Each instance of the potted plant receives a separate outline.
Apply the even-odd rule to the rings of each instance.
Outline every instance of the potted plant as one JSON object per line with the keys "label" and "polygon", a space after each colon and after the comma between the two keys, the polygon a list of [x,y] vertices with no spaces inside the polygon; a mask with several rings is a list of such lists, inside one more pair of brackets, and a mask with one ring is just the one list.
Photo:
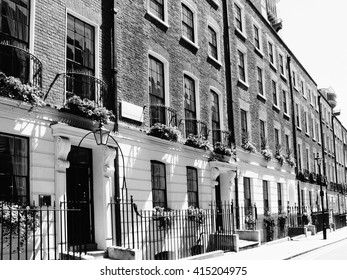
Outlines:
{"label": "potted plant", "polygon": [[275,156],[274,156],[276,160],[280,163],[281,166],[283,166],[285,160],[285,156],[282,153],[282,149],[280,144],[277,144],[276,147]]}
{"label": "potted plant", "polygon": [[172,215],[172,211],[168,209],[166,209],[162,207],[157,206],[153,208],[152,214],[152,218],[153,220],[158,222],[157,226],[158,228],[159,229],[168,230],[172,227],[173,223]]}
{"label": "potted plant", "polygon": [[264,226],[267,234],[267,241],[272,241],[274,236],[274,230],[275,224],[274,219],[269,212],[265,215],[263,222],[264,222]]}
{"label": "potted plant", "polygon": [[184,145],[186,145],[195,148],[205,150],[211,150],[211,145],[209,142],[209,141],[197,136],[198,135],[189,134],[187,138],[185,140]]}
{"label": "potted plant", "polygon": [[97,121],[106,124],[111,120],[113,120],[115,117],[112,111],[107,109],[104,107],[100,106],[94,101],[90,100],[86,98],[82,99],[78,96],[74,95],[67,100],[65,105],[60,110],[60,111],[69,113]]}
{"label": "potted plant", "polygon": [[147,134],[152,136],[167,140],[174,142],[176,142],[180,141],[181,138],[181,134],[179,130],[175,127],[171,127],[164,124],[159,123],[155,123],[150,129]]}
{"label": "potted plant", "polygon": [[290,167],[294,168],[296,166],[295,159],[293,155],[293,153],[291,149],[288,149],[287,153],[285,157],[286,162],[290,165]]}
{"label": "potted plant", "polygon": [[246,230],[255,230],[256,228],[256,220],[253,215],[251,211],[247,213],[245,217],[245,224]]}
{"label": "potted plant", "polygon": [[285,214],[280,214],[278,217],[278,223],[280,230],[284,231],[287,219],[287,215]]}
{"label": "potted plant", "polygon": [[252,153],[255,153],[256,151],[256,150],[255,146],[251,143],[249,139],[249,135],[248,132],[243,132],[242,135],[242,141],[241,146],[243,149]]}
{"label": "potted plant", "polygon": [[12,76],[7,77],[4,73],[0,72],[0,96],[7,97],[13,99],[30,104],[32,108],[37,107],[41,107],[45,106],[45,102],[43,100],[44,93],[37,87],[33,86],[29,84],[23,84],[19,79]]}
{"label": "potted plant", "polygon": [[273,155],[272,151],[268,148],[268,146],[267,139],[265,137],[261,137],[261,153],[264,157],[266,161],[270,161],[272,159]]}
{"label": "potted plant", "polygon": [[201,225],[204,224],[206,214],[204,209],[197,208],[193,206],[189,206],[187,210],[187,216],[189,221],[194,221],[197,225]]}

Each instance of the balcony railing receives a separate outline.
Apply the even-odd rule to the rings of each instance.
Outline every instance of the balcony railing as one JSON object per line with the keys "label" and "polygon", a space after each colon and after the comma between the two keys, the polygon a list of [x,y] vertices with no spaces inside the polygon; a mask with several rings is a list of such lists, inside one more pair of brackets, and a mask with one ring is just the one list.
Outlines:
{"label": "balcony railing", "polygon": [[0,42],[0,72],[3,72],[7,76],[12,76],[20,79],[22,83],[26,84],[30,84],[38,87],[42,87],[42,63],[37,57],[26,50],[9,44],[5,42]]}
{"label": "balcony railing", "polygon": [[208,128],[207,123],[201,120],[193,119],[184,119],[186,137],[187,136],[191,134],[203,139],[207,139],[209,132]]}
{"label": "balcony railing", "polygon": [[103,101],[107,93],[108,89],[107,83],[102,80],[90,75],[82,73],[70,72],[65,73],[61,73],[57,74],[48,91],[45,97],[46,99],[51,91],[57,91],[56,85],[59,85],[59,89],[62,86],[64,90],[63,97],[64,95],[64,105],[68,99],[74,95],[78,96],[82,99],[86,98],[95,102],[99,106],[103,106]]}
{"label": "balcony railing", "polygon": [[171,127],[177,127],[178,125],[177,111],[174,109],[170,107],[160,104],[152,104],[149,106],[150,126],[152,126],[156,123],[159,123],[164,124]]}
{"label": "balcony railing", "polygon": [[226,130],[214,129],[216,130],[212,130],[212,138],[213,144],[220,142],[223,146],[230,147],[231,147],[231,132]]}

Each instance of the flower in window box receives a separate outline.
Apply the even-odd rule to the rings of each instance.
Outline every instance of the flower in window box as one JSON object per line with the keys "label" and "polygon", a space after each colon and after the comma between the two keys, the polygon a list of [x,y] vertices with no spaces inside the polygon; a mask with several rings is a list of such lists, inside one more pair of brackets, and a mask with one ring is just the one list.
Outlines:
{"label": "flower in window box", "polygon": [[275,156],[274,154],[275,159],[279,162],[282,167],[283,165],[285,160],[285,156],[282,153],[282,149],[280,144],[277,144],[276,147]]}
{"label": "flower in window box", "polygon": [[204,209],[197,208],[193,206],[189,206],[187,210],[187,216],[189,221],[195,221],[198,225],[202,225],[204,223],[206,214]]}
{"label": "flower in window box", "polygon": [[175,127],[168,126],[164,124],[158,123],[156,123],[150,128],[148,133],[146,134],[152,136],[167,140],[174,142],[178,142],[181,141],[181,134],[179,130]]}
{"label": "flower in window box", "polygon": [[257,151],[255,146],[250,142],[249,138],[249,134],[246,132],[245,131],[242,135],[242,141],[241,146],[243,149],[252,153],[256,153],[256,151]]}
{"label": "flower in window box", "polygon": [[205,150],[207,151],[212,149],[211,145],[208,140],[203,139],[203,138],[196,135],[191,134],[190,133],[183,144],[194,148]]}
{"label": "flower in window box", "polygon": [[286,162],[293,168],[296,166],[295,159],[293,155],[293,153],[291,149],[289,149],[285,157]]}
{"label": "flower in window box", "polygon": [[166,209],[162,207],[157,206],[153,208],[152,214],[152,218],[153,220],[158,222],[157,227],[159,228],[157,229],[169,230],[173,224],[173,220],[172,211],[168,209]]}

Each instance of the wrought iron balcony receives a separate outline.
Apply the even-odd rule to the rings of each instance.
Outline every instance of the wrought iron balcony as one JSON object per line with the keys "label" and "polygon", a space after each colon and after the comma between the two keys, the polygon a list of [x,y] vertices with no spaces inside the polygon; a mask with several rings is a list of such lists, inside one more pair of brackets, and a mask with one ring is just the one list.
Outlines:
{"label": "wrought iron balcony", "polygon": [[150,107],[149,108],[150,126],[152,126],[156,123],[159,123],[164,124],[171,127],[177,127],[178,125],[177,111],[174,109],[170,107],[160,104],[152,104],[148,106]]}
{"label": "wrought iron balcony", "polygon": [[216,130],[212,130],[212,139],[213,145],[218,142],[220,142],[223,146],[230,147],[231,147],[231,140],[230,142],[231,136],[231,132],[226,130],[214,129]]}
{"label": "wrought iron balcony", "polygon": [[0,42],[0,72],[2,72],[7,76],[12,76],[20,79],[22,83],[26,84],[30,84],[38,87],[42,87],[42,64],[40,60],[34,55],[29,52],[29,51],[7,43],[5,42]]}
{"label": "wrought iron balcony", "polygon": [[59,87],[63,86],[64,92],[64,105],[68,99],[74,95],[78,96],[82,99],[86,98],[90,100],[95,102],[99,106],[103,106],[103,101],[106,95],[108,90],[108,86],[106,82],[91,75],[75,72],[69,72],[65,73],[61,73],[57,74],[48,91],[45,98],[47,98],[51,90],[52,91],[56,91],[55,85],[58,85]]}
{"label": "wrought iron balcony", "polygon": [[201,120],[193,119],[184,119],[186,137],[187,136],[191,134],[203,139],[207,139],[209,133],[207,123]]}

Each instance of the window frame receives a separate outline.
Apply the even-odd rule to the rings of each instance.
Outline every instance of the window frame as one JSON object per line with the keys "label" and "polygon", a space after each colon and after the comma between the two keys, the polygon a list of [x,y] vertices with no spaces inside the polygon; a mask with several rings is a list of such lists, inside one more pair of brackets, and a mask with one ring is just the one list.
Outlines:
{"label": "window frame", "polygon": [[215,136],[216,132],[215,131],[213,131],[217,129],[214,129],[213,124],[218,122],[214,122],[213,117],[212,103],[216,104],[216,102],[212,102],[212,96],[217,96],[218,114],[218,120],[219,118],[218,126],[219,126],[218,130],[222,130],[222,121],[221,106],[221,96],[215,89],[211,88],[210,87],[211,105],[211,121],[212,139],[212,143],[215,144],[215,142],[220,142],[222,138],[221,132],[219,132],[219,141],[217,141],[215,140]]}
{"label": "window frame", "polygon": [[269,182],[266,180],[262,180],[263,192],[263,203],[264,215],[266,215],[270,209],[270,201]]}
{"label": "window frame", "polygon": [[[261,97],[265,98],[264,83],[264,72],[262,67],[256,66],[257,83],[257,89],[258,95],[263,96]],[[261,88],[261,93],[260,90],[260,86]]]}
{"label": "window frame", "polygon": [[[167,184],[166,167],[165,163],[159,161],[153,160],[150,161],[151,165],[151,184],[152,198],[152,202],[153,208],[157,206],[161,207],[166,208],[168,207],[167,194]],[[154,175],[153,165],[155,164],[161,167],[163,167],[164,177],[163,175],[165,182],[165,188],[163,189],[159,188],[155,188],[154,183],[154,179],[153,181]],[[155,195],[154,194],[155,191],[159,191],[164,192],[164,205],[159,202],[161,204],[159,205],[154,199]]]}
{"label": "window frame", "polygon": [[[251,208],[252,210],[252,200],[251,183],[251,178],[247,177],[243,177],[243,183],[244,189],[243,187],[244,193],[244,205],[245,211],[249,210]],[[247,213],[248,212],[244,213],[247,214]]]}
{"label": "window frame", "polygon": [[[9,200],[2,198],[6,197],[5,195],[1,196],[0,195],[0,200],[19,204],[30,205],[30,177],[31,172],[30,167],[30,153],[31,155],[30,146],[30,138],[13,134],[5,133],[0,131],[0,135],[13,139],[13,149],[17,148],[16,147],[15,143],[15,139],[21,139],[21,141],[25,142],[26,148],[26,156],[16,155],[14,150],[14,154],[8,155],[7,156],[11,156],[11,162],[13,158],[17,158],[18,160],[18,157],[24,160],[27,166],[26,167],[26,174],[28,175],[16,174],[12,169],[12,173],[9,172],[0,174],[5,175],[7,174],[12,180],[12,183],[15,179],[13,178],[17,177],[24,178],[26,185],[25,194],[20,196],[17,193],[17,198],[14,202],[13,193],[12,195],[9,199]],[[16,161],[14,159],[12,167],[15,166]],[[6,156],[6,154],[2,155]]]}
{"label": "window frame", "polygon": [[162,27],[166,29],[169,28],[168,17],[168,6],[167,1],[169,0],[163,0],[163,7],[164,5],[163,12],[163,16],[164,18],[162,19],[159,17],[154,13],[152,13],[151,8],[151,2],[158,2],[155,0],[147,0],[147,15],[151,18],[149,19],[154,19],[154,21],[159,23]]}
{"label": "window frame", "polygon": [[245,8],[243,4],[239,1],[238,0],[233,2],[233,15],[234,19],[233,21],[235,28],[236,34],[238,34],[243,40],[247,40],[246,27],[245,12]]}
{"label": "window frame", "polygon": [[[215,20],[214,18],[210,17],[208,19],[208,30],[207,28],[208,36],[208,58],[210,59],[218,65],[219,67],[222,66],[221,57],[221,47],[220,43],[221,33],[220,28],[218,24]],[[210,36],[209,29],[210,29],[215,32],[216,36],[216,48],[217,58],[216,58],[211,55],[210,48]]]}
{"label": "window frame", "polygon": [[[196,208],[199,208],[199,185],[198,183],[199,179],[198,175],[198,171],[197,169],[193,167],[188,166],[186,167],[187,181],[187,193],[188,207],[192,206]],[[190,201],[190,195],[188,194],[194,194],[196,197],[196,202],[195,204],[191,204]],[[191,182],[195,182],[196,184],[196,190],[190,190],[189,187],[191,186],[190,183]],[[194,178],[189,179],[189,171],[193,171],[191,172],[195,173],[195,181]]]}
{"label": "window frame", "polygon": [[[198,12],[196,4],[190,0],[182,0],[180,6],[181,11],[180,16],[180,26],[181,38],[196,50],[200,49],[199,48],[198,41],[198,29],[197,18]],[[183,12],[183,6],[184,6],[192,13],[193,19],[193,40],[184,35],[183,28],[183,17],[184,19]]]}

